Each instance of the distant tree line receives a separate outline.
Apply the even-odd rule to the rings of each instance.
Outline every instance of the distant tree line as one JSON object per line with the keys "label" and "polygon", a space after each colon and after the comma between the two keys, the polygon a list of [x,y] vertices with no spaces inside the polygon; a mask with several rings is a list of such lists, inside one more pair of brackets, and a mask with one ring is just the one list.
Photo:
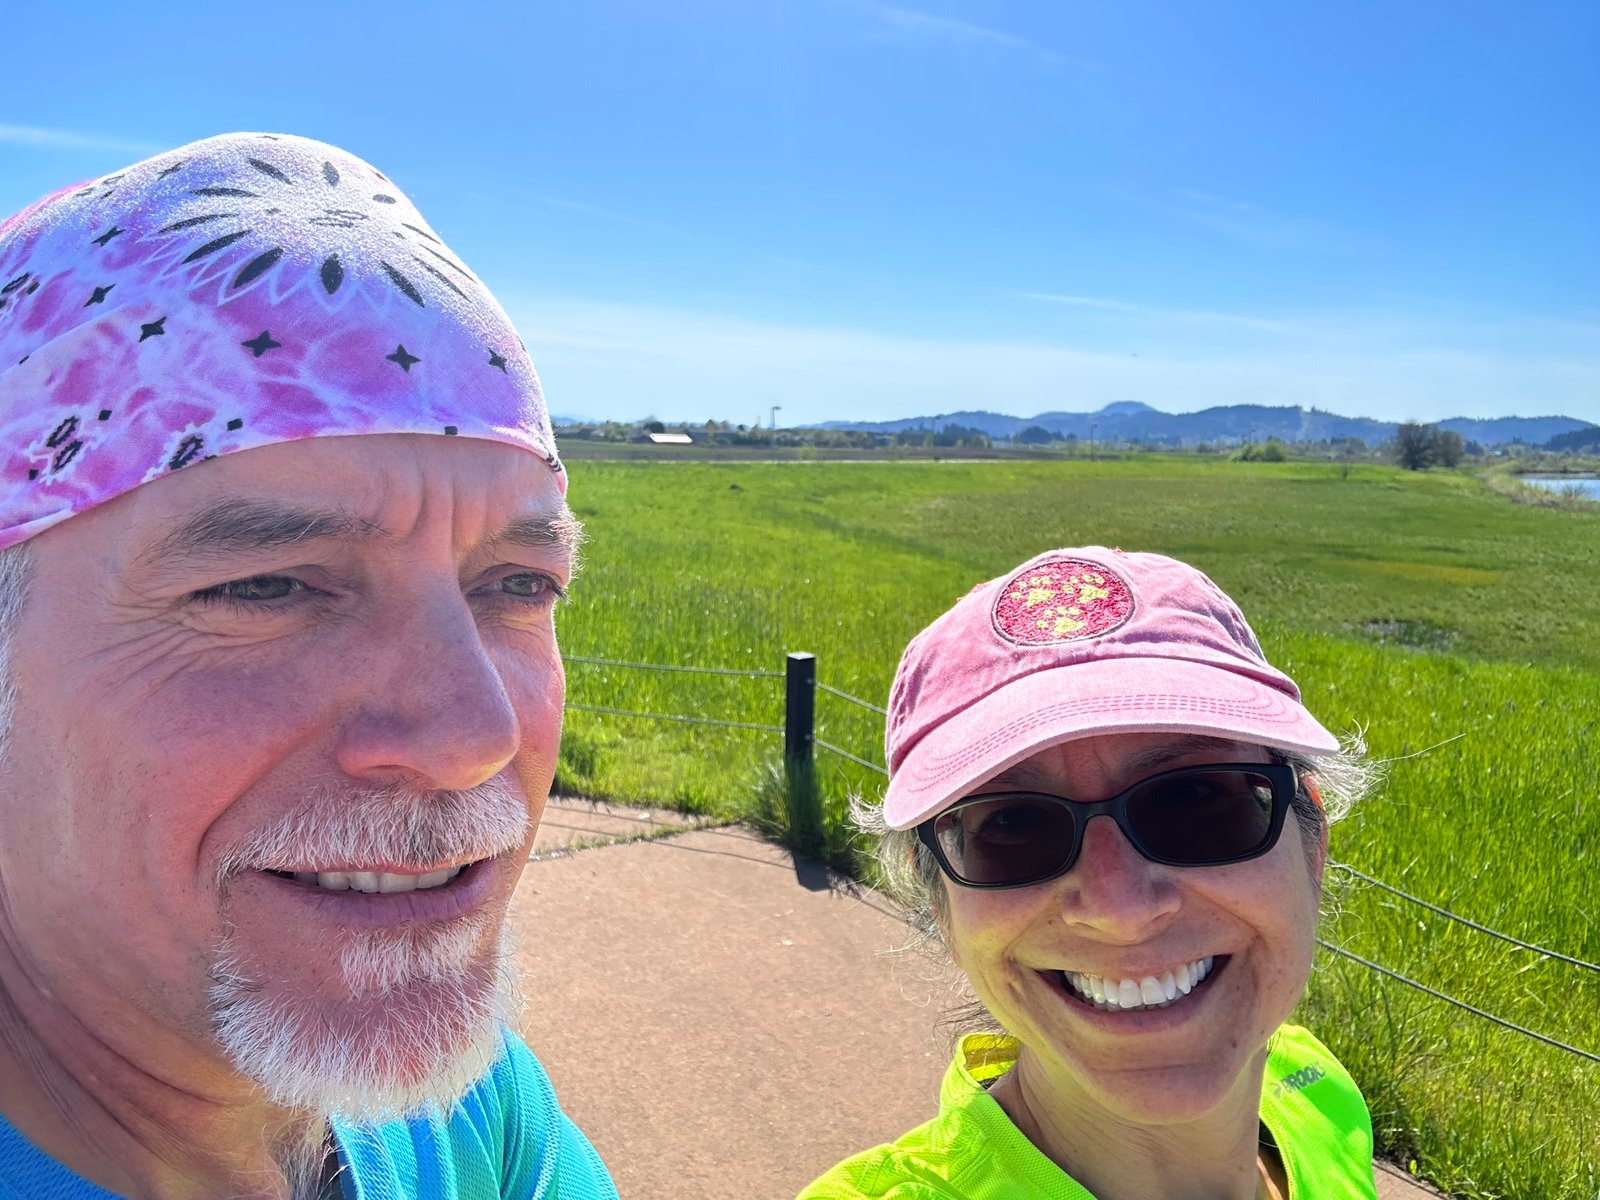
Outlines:
{"label": "distant tree line", "polygon": [[980,429],[949,423],[935,431],[925,428],[915,428],[902,430],[895,434],[895,444],[903,446],[986,449],[991,446],[990,436]]}
{"label": "distant tree line", "polygon": [[1590,426],[1553,437],[1546,445],[1547,450],[1559,453],[1582,453],[1595,454],[1600,453],[1600,426]]}
{"label": "distant tree line", "polygon": [[[919,425],[897,431],[798,427],[774,428],[709,419],[702,423],[668,422],[648,417],[634,422],[609,421],[564,423],[557,432],[561,439],[607,442],[646,441],[651,433],[684,432],[698,445],[748,447],[813,447],[824,450],[994,449],[1008,444],[1019,449],[1053,449],[1071,459],[1086,449],[1105,454],[1152,452],[1224,455],[1245,462],[1281,462],[1293,458],[1331,460],[1344,465],[1387,458],[1410,470],[1457,467],[1470,458],[1494,457],[1527,461],[1540,450],[1519,441],[1496,448],[1465,440],[1459,432],[1413,421],[1401,424],[1393,440],[1377,446],[1356,437],[1286,442],[1278,437],[1244,440],[1228,437],[1182,445],[1175,440],[1107,437],[1091,442],[1032,423],[1007,438],[991,436],[980,428],[955,424]],[[1592,426],[1553,438],[1543,451],[1555,454],[1600,454],[1600,426]]]}

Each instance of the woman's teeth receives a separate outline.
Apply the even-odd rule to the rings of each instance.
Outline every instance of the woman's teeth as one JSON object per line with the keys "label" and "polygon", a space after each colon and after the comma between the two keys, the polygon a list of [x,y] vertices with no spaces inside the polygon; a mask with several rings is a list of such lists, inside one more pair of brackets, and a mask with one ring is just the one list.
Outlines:
{"label": "woman's teeth", "polygon": [[455,867],[423,874],[402,874],[382,872],[295,872],[293,876],[298,882],[315,885],[333,891],[354,890],[366,893],[390,893],[430,889],[443,885],[461,873],[464,867]]}
{"label": "woman's teeth", "polygon": [[1165,972],[1160,977],[1147,976],[1139,980],[1128,978],[1112,980],[1081,972],[1061,972],[1062,981],[1069,989],[1099,1010],[1114,1011],[1166,1007],[1188,993],[1211,973],[1215,957],[1209,956]]}

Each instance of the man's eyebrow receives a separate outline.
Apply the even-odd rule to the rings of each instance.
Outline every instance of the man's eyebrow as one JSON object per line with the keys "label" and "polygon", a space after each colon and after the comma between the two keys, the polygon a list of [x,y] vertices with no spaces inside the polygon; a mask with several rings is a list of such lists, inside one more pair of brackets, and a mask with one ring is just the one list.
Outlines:
{"label": "man's eyebrow", "polygon": [[204,508],[178,525],[141,555],[141,561],[152,567],[187,558],[221,557],[332,537],[376,537],[383,531],[339,508],[310,510],[269,501],[228,499]]}
{"label": "man's eyebrow", "polygon": [[559,512],[552,514],[529,514],[515,518],[496,534],[484,539],[483,547],[490,548],[501,544],[535,550],[556,550],[564,552],[575,564],[578,551],[583,539],[582,526],[574,514],[563,504]]}

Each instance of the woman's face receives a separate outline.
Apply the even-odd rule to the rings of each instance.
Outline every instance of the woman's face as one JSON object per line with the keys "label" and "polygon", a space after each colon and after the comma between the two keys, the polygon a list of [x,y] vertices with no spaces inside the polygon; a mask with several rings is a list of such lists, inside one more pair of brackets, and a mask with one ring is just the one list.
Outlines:
{"label": "woman's face", "polygon": [[[1268,1038],[1294,1007],[1310,974],[1326,837],[1309,850],[1292,813],[1277,844],[1265,855],[1240,864],[1208,867],[1168,867],[1143,859],[1108,816],[1089,821],[1078,860],[1066,874],[1044,883],[1008,890],[977,890],[946,882],[946,934],[955,957],[988,1010],[1022,1043],[1024,1070],[1042,1069],[1054,1096],[1082,1101],[1134,1123],[1161,1124],[1198,1118],[1233,1097],[1256,1104]],[[1015,788],[1089,801],[1105,799],[1162,770],[1224,762],[1266,762],[1269,755],[1259,746],[1173,734],[1115,734],[1050,747],[986,782],[981,790]],[[1209,974],[1171,1003],[1144,983],[1172,972],[1176,983],[1210,959]],[[1134,1007],[1096,1007],[1094,980]]]}

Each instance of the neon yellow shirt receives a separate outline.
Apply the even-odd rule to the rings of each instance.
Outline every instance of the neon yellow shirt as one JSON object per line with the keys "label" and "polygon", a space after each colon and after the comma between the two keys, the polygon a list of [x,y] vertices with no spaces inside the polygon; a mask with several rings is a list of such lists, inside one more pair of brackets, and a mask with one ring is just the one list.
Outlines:
{"label": "neon yellow shirt", "polygon": [[[888,1144],[848,1158],[802,1191],[799,1200],[1096,1200],[1043,1154],[1016,1127],[983,1085],[1012,1068],[1019,1046],[1013,1037],[972,1033],[962,1038],[942,1085],[939,1116]],[[1293,1200],[1375,1200],[1370,1113],[1350,1076],[1321,1042],[1303,1028],[1285,1024],[1274,1037],[1264,1075],[1260,1117],[1279,1148]]]}

